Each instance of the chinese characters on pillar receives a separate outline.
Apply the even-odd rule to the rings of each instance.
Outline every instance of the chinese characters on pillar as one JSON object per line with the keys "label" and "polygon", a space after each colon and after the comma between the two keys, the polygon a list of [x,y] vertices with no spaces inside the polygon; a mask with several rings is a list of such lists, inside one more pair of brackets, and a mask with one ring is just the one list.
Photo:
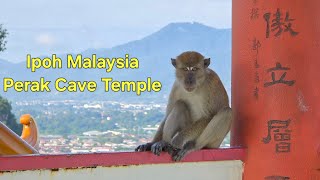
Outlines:
{"label": "chinese characters on pillar", "polygon": [[[286,153],[290,152],[291,148],[291,132],[288,128],[290,124],[290,119],[286,120],[269,120],[267,125],[268,129],[268,135],[262,140],[264,144],[268,144],[272,139],[276,143],[275,148],[275,152],[278,153]],[[290,69],[291,68],[281,66],[281,63],[277,62],[275,66],[275,67],[270,68],[266,71],[271,74],[271,81],[264,83],[264,87],[266,88],[279,84],[283,84],[287,86],[291,86],[295,84],[295,80],[287,80],[286,77],[287,73]]]}
{"label": "chinese characters on pillar", "polygon": [[[277,84],[284,84],[290,86],[292,86],[295,82],[295,80],[285,80],[287,73],[286,71],[288,71],[291,69],[287,67],[282,67],[282,65],[278,62],[277,62],[275,67],[268,69],[267,72],[270,73],[271,71],[271,81],[264,84],[264,87],[268,87]],[[276,73],[277,71],[279,75],[278,76],[281,74],[281,76],[280,77],[276,77]]]}
{"label": "chinese characters on pillar", "polygon": [[254,53],[253,58],[254,62],[255,72],[254,79],[256,86],[254,89],[254,96],[257,100],[259,96],[259,90],[258,85],[260,81],[260,79],[258,71],[259,66],[258,62],[259,54],[259,49],[261,48],[261,44],[260,41],[255,38],[254,38],[252,42],[252,50]]}
{"label": "chinese characters on pillar", "polygon": [[[254,84],[253,95],[256,100],[258,100],[259,96],[259,86],[258,86],[260,81],[259,72],[259,66],[258,62],[259,56],[259,50],[261,47],[262,46],[260,40],[255,37],[252,39],[251,46],[251,50],[253,53],[252,59],[255,70],[254,75]],[[259,19],[259,9],[257,6],[258,0],[252,0],[253,6],[251,9],[250,16],[251,21],[258,19]]]}
{"label": "chinese characters on pillar", "polygon": [[263,17],[266,22],[266,38],[269,38],[271,33],[272,33],[273,36],[278,37],[283,33],[287,32],[290,33],[291,36],[295,36],[299,34],[299,32],[295,31],[292,26],[292,22],[293,23],[295,19],[291,19],[288,10],[285,14],[285,17],[283,17],[283,15],[279,8],[278,8],[276,12],[273,14],[269,12],[265,13],[263,16]]}
{"label": "chinese characters on pillar", "polygon": [[289,128],[290,122],[291,120],[289,119],[287,120],[269,120],[268,123],[268,132],[267,136],[262,139],[263,143],[266,144],[270,143],[272,141],[276,143],[275,148],[275,152],[278,153],[286,153],[290,152],[291,148],[291,131]]}

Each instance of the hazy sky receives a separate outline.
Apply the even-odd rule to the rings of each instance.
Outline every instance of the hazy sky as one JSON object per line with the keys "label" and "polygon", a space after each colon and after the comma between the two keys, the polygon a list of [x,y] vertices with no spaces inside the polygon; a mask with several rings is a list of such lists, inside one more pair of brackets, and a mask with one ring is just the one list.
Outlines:
{"label": "hazy sky", "polygon": [[80,52],[89,48],[105,48],[117,45],[133,40],[139,39],[156,31],[162,27],[172,22],[191,22],[196,21],[217,28],[231,28],[231,0],[164,0],[160,1],[140,0],[131,1],[127,0],[85,0],[31,0],[27,1],[15,0],[8,0],[0,5],[0,23],[9,30],[9,34],[6,52],[0,52],[0,58],[14,62],[24,61],[26,54],[30,53],[33,56],[46,55],[54,53],[63,53]]}

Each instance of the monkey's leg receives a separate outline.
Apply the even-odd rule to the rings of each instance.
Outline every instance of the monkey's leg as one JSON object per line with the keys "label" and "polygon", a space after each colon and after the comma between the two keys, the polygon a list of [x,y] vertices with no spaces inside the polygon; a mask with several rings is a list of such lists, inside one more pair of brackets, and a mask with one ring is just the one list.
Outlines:
{"label": "monkey's leg", "polygon": [[227,107],[218,112],[211,120],[204,129],[202,133],[201,133],[199,137],[193,140],[189,140],[184,144],[182,149],[178,151],[175,152],[172,156],[173,160],[178,161],[179,161],[187,154],[193,151],[198,150],[204,147],[211,148],[218,148],[229,131],[231,126],[232,119],[233,119],[232,115],[232,111],[231,108]]}
{"label": "monkey's leg", "polygon": [[189,109],[186,103],[182,101],[177,101],[174,106],[172,110],[167,117],[166,121],[164,125],[163,132],[162,140],[153,144],[151,148],[151,150],[154,154],[159,155],[164,150],[169,152],[170,153],[173,151],[172,147],[170,144],[172,137],[178,132],[187,126],[185,125],[191,122]]}
{"label": "monkey's leg", "polygon": [[151,148],[153,144],[162,140],[163,131],[164,123],[165,125],[165,120],[163,120],[160,125],[152,141],[152,142],[140,145],[134,150],[140,152],[147,151],[151,151]]}
{"label": "monkey's leg", "polygon": [[191,123],[179,132],[175,134],[176,135],[172,138],[171,143],[172,146],[178,149],[183,149],[184,144],[188,142],[189,141],[197,139],[199,137],[206,127],[211,120],[212,119],[201,119],[197,121],[192,123]]}
{"label": "monkey's leg", "polygon": [[[205,147],[210,148],[219,148],[225,137],[230,130],[231,124],[232,124],[233,116],[232,109],[228,107],[227,107],[223,109],[213,118],[204,131],[197,140],[196,142],[196,146],[198,146],[201,148]],[[211,121],[216,121],[217,119],[217,122],[213,122]]]}
{"label": "monkey's leg", "polygon": [[188,153],[184,150],[187,150],[193,147],[194,147],[195,140],[199,137],[206,127],[210,121],[212,119],[201,119],[191,124],[185,128],[181,131],[176,134],[173,138],[171,143],[174,148],[174,150],[172,154],[171,155],[173,159],[173,160],[177,161],[182,160],[180,159],[186,155],[182,153]]}

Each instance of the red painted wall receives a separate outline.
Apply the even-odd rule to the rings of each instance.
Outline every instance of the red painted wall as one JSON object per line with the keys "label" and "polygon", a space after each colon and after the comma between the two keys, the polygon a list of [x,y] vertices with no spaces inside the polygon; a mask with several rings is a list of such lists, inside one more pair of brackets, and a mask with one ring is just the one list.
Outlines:
{"label": "red painted wall", "polygon": [[[13,156],[0,156],[0,175],[2,171],[16,171],[23,170],[46,169],[71,168],[90,167],[103,166],[107,167],[112,166],[124,166],[135,165],[150,164],[173,163],[171,156],[166,153],[162,153],[161,156],[156,156],[150,152],[123,152],[119,153],[99,153],[77,154],[67,154],[45,155],[35,155]],[[239,148],[227,148],[225,149],[213,149],[201,150],[193,152],[189,154],[185,157],[182,162],[193,162],[214,161],[243,160],[246,155],[246,150]]]}

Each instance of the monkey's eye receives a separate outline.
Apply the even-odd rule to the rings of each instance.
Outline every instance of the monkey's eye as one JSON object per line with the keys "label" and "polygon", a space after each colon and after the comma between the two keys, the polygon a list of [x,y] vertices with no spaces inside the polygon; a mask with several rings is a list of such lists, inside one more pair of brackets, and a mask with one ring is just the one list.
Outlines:
{"label": "monkey's eye", "polygon": [[192,67],[192,71],[197,71],[199,69],[196,67]]}
{"label": "monkey's eye", "polygon": [[188,71],[189,69],[190,68],[186,67],[182,69],[185,71]]}

